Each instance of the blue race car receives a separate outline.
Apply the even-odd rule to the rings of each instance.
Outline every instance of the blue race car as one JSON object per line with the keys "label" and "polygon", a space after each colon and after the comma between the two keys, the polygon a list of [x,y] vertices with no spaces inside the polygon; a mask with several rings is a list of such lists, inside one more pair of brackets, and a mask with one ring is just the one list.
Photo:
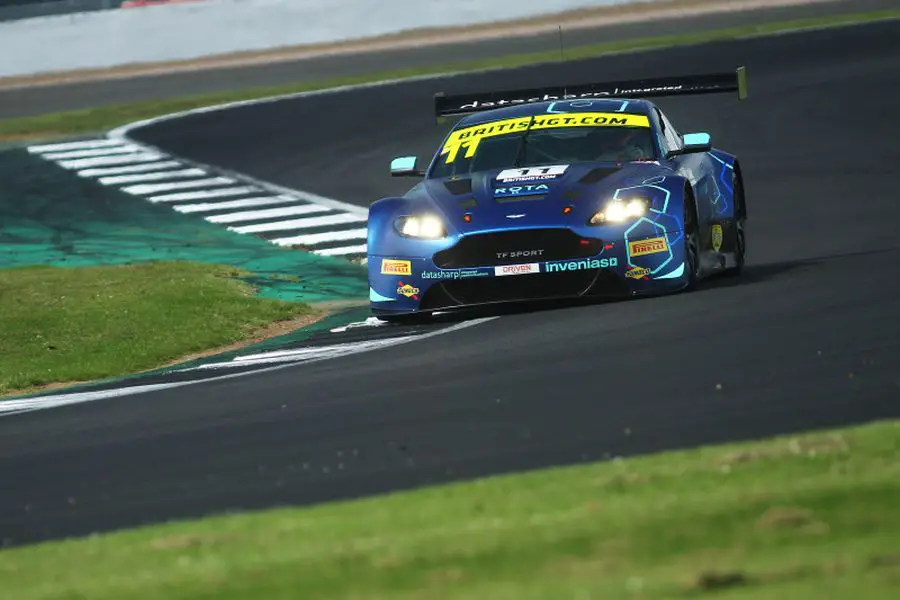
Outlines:
{"label": "blue race car", "polygon": [[743,67],[728,73],[455,96],[434,95],[437,120],[468,114],[452,128],[425,171],[418,169],[416,157],[399,157],[391,162],[391,175],[425,177],[404,196],[380,199],[370,206],[368,224],[368,272],[371,308],[377,317],[391,321],[413,321],[438,311],[503,302],[581,297],[603,297],[668,293],[691,288],[696,281],[725,271],[739,272],[744,264],[746,204],[740,166],[735,156],[712,147],[709,133],[679,133],[663,112],[645,97],[731,92],[746,99],[746,73]]}

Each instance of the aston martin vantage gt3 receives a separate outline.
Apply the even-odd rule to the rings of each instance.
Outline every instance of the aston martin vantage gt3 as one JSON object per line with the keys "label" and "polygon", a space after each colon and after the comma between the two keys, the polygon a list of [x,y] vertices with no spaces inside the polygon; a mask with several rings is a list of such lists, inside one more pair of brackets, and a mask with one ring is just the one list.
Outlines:
{"label": "aston martin vantage gt3", "polygon": [[398,157],[391,163],[391,175],[423,178],[406,195],[378,200],[370,206],[368,224],[368,265],[371,308],[380,319],[400,321],[438,311],[502,302],[564,298],[671,293],[692,287],[697,281],[725,271],[739,272],[744,264],[746,203],[740,165],[735,155],[713,147],[709,133],[682,133],[649,97],[730,92],[746,98],[746,75],[742,66],[736,72],[457,96],[435,95],[435,110],[438,120],[465,115],[450,131],[425,170],[418,169],[416,157]]}

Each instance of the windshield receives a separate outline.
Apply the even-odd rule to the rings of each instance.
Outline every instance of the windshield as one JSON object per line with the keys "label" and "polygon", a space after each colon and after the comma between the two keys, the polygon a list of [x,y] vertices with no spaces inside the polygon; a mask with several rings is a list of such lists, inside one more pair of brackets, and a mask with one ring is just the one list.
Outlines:
{"label": "windshield", "polygon": [[657,156],[647,116],[617,113],[570,113],[561,115],[543,115],[497,121],[459,129],[450,134],[429,175],[433,178],[467,174],[485,170],[534,166],[551,163],[612,162],[644,160],[655,160]]}

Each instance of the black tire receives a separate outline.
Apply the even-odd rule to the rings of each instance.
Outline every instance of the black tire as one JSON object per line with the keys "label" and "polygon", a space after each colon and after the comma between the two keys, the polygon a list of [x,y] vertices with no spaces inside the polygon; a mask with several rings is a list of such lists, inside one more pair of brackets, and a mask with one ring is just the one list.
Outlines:
{"label": "black tire", "polygon": [[735,215],[735,249],[736,265],[728,271],[733,275],[740,275],[744,269],[746,254],[746,232],[744,226],[744,222],[746,213],[745,194],[742,178],[739,172],[736,172],[734,176],[734,193],[735,205],[734,209]]}
{"label": "black tire", "polygon": [[699,262],[699,243],[696,213],[694,208],[692,195],[688,195],[684,204],[684,244],[686,263],[686,267],[688,274],[688,280],[684,290],[689,290],[695,287],[700,278],[699,275],[700,267]]}
{"label": "black tire", "polygon": [[746,241],[745,232],[742,221],[738,221],[736,224],[736,237],[735,244],[736,264],[730,271],[731,274],[736,276],[741,274],[743,271],[745,263],[746,251]]}

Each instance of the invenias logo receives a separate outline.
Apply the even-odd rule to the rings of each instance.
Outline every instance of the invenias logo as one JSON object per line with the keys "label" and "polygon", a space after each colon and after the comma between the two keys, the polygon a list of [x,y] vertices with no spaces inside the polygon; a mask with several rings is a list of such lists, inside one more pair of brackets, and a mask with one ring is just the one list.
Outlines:
{"label": "invenias logo", "polygon": [[619,266],[617,258],[602,259],[587,259],[575,261],[569,261],[550,263],[545,263],[545,271],[549,273],[590,269],[610,268]]}

